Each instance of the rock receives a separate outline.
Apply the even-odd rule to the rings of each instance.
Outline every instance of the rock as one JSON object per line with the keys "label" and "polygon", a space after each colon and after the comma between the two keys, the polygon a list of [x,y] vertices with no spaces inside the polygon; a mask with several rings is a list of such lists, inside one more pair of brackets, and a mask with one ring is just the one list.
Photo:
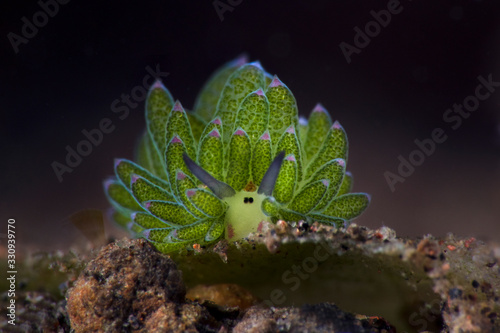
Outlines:
{"label": "rock", "polygon": [[22,292],[16,292],[15,301],[16,325],[12,325],[7,322],[8,318],[6,309],[10,299],[6,293],[0,294],[0,313],[1,317],[0,322],[0,331],[13,333],[17,332],[22,333],[54,332],[61,333],[70,331],[70,325],[65,306],[66,301],[57,301],[49,294],[45,292]]}
{"label": "rock", "polygon": [[90,261],[73,287],[67,294],[68,312],[72,327],[78,332],[86,332],[95,330],[110,331],[129,331],[143,328],[149,317],[159,310],[166,302],[183,303],[185,296],[185,287],[182,280],[182,276],[171,259],[159,253],[148,243],[142,240],[130,240],[111,244],[103,248],[96,258]]}
{"label": "rock", "polygon": [[242,318],[240,322],[234,327],[233,333],[269,333],[277,331],[277,323],[273,315],[273,311],[270,309],[266,309],[259,307],[251,307],[245,314]]}
{"label": "rock", "polygon": [[304,305],[300,309],[291,307],[267,309],[256,306],[250,307],[248,311],[242,311],[256,302],[256,298],[239,286],[232,284],[219,285],[210,287],[202,286],[192,289],[193,298],[206,298],[200,303],[187,300],[181,273],[177,269],[175,264],[169,257],[159,253],[145,240],[127,240],[111,244],[103,248],[96,258],[90,261],[73,287],[68,291],[67,302],[67,309],[72,328],[77,332],[101,331],[106,332],[250,332],[271,332],[277,330],[295,332],[330,332],[334,329],[344,328],[353,332],[369,332],[362,327],[369,327],[371,332],[384,332],[379,330],[374,330],[377,326],[369,324],[366,319],[360,320],[352,314],[343,312],[333,304]]}
{"label": "rock", "polygon": [[[343,310],[385,318],[400,331],[411,332],[428,330],[433,332],[449,330],[459,332],[460,327],[469,327],[472,332],[500,330],[500,247],[493,245],[488,245],[470,238],[460,239],[450,235],[441,239],[428,235],[422,239],[409,239],[396,237],[395,230],[385,227],[375,230],[353,224],[344,229],[316,224],[307,227],[282,224],[267,225],[262,232],[253,234],[243,241],[219,244],[196,252],[176,253],[171,255],[183,272],[184,281],[189,288],[198,284],[213,285],[230,282],[236,283],[264,301],[266,305],[276,308],[304,304],[325,304],[332,301]],[[268,321],[259,321],[259,327],[274,327]]]}
{"label": "rock", "polygon": [[210,315],[206,308],[196,303],[190,303],[178,304],[172,302],[162,305],[148,317],[144,321],[144,327],[141,331],[145,333],[150,332],[218,332],[221,324]]}
{"label": "rock", "polygon": [[288,332],[315,332],[319,333],[340,332],[355,332],[360,333],[367,332],[396,332],[394,328],[382,318],[370,319],[372,318],[361,318],[352,314],[344,312],[335,305],[330,303],[321,303],[314,305],[303,305],[300,307],[292,307],[268,309],[264,309],[256,307],[249,309],[238,324],[234,328],[233,333],[238,333],[253,332],[257,333]]}
{"label": "rock", "polygon": [[[71,287],[66,295],[67,305],[42,288],[45,284],[50,291],[62,275],[44,274],[38,284],[33,284],[30,277],[16,292],[18,326],[11,327],[3,320],[8,297],[0,298],[0,330],[8,332],[68,332],[72,329],[76,332],[102,331],[107,332],[370,332],[429,332],[500,332],[500,248],[495,244],[485,244],[472,238],[458,238],[452,235],[439,238],[428,236],[418,239],[398,238],[393,230],[385,227],[375,230],[355,225],[342,229],[313,224],[307,227],[283,224],[269,226],[239,242],[223,241],[213,247],[201,248],[196,251],[175,253],[168,256],[159,253],[145,240],[123,240],[107,245],[89,262],[73,284],[73,277],[82,257],[73,257],[68,261],[57,255],[48,262],[60,272],[67,274],[66,285]],[[21,262],[23,273],[34,276],[30,270],[47,262],[47,256],[37,256],[28,266]],[[39,292],[25,291],[32,286],[38,286]],[[186,299],[187,286],[191,300]]]}
{"label": "rock", "polygon": [[434,284],[434,291],[443,299],[442,313],[443,319],[451,333],[468,332],[500,332],[500,247],[491,247],[473,238],[457,239],[453,235],[449,235],[441,240],[425,240],[421,242],[432,242],[433,246],[439,248],[441,255],[445,258],[444,262],[440,262],[433,265],[428,273],[433,278]]}

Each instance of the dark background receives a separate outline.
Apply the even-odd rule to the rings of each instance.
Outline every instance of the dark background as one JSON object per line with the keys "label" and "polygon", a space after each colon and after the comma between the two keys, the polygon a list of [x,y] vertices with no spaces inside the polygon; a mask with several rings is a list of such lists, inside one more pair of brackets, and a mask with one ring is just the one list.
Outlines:
{"label": "dark background", "polygon": [[[320,101],[345,128],[350,140],[349,168],[355,176],[355,191],[372,193],[372,205],[356,222],[374,228],[385,225],[396,229],[399,235],[444,235],[449,232],[489,240],[500,240],[500,158],[500,91],[494,92],[455,132],[443,120],[443,112],[473,93],[481,75],[500,82],[500,3],[495,0],[459,1],[401,1],[402,12],[392,16],[391,22],[348,64],[339,47],[340,42],[353,43],[356,25],[362,29],[372,18],[369,11],[386,9],[388,1],[243,1],[224,13],[222,21],[211,1],[109,1],[105,2],[72,0],[59,7],[59,12],[15,53],[7,35],[11,32],[22,36],[23,16],[32,22],[34,14],[42,9],[36,1],[2,1],[0,13],[1,60],[0,66],[1,150],[0,231],[5,232],[8,218],[16,218],[18,250],[62,248],[78,239],[78,233],[66,219],[70,214],[85,208],[107,209],[108,204],[102,191],[101,180],[112,173],[114,157],[131,158],[135,141],[144,126],[143,102],[133,109],[123,121],[111,109],[112,102],[142,83],[146,65],[170,73],[163,81],[177,99],[190,109],[202,84],[217,67],[243,53],[247,53],[251,60],[260,60],[267,71],[278,76],[295,94],[301,114],[306,115]],[[429,138],[435,127],[442,127],[449,137],[392,193],[384,177],[386,171],[397,172],[398,155],[408,156],[415,148],[414,140]],[[110,118],[116,127],[76,168],[59,182],[51,166],[54,161],[64,162],[67,144],[74,148],[84,137],[81,131],[97,128],[102,118]]]}

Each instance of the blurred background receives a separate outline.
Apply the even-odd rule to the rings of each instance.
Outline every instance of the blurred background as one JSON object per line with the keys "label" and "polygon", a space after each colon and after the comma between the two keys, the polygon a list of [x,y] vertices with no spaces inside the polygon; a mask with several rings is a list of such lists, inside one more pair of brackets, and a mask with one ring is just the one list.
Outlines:
{"label": "blurred background", "polygon": [[[239,0],[203,1],[141,1],[131,5],[121,1],[3,1],[0,10],[0,95],[2,147],[0,197],[0,232],[6,232],[8,218],[16,219],[18,250],[64,249],[82,237],[67,219],[71,214],[86,208],[106,209],[108,204],[102,190],[102,180],[113,173],[113,159],[117,157],[132,158],[135,141],[144,128],[144,101],[131,97],[128,116],[113,111],[113,102],[133,93],[137,97],[148,67],[169,73],[162,81],[185,107],[191,108],[197,93],[212,72],[226,62],[245,52],[253,60],[259,60],[267,71],[278,76],[293,91],[302,115],[307,116],[318,101],[346,128],[350,143],[348,168],[355,176],[354,190],[372,194],[372,205],[356,222],[374,228],[384,225],[395,229],[400,236],[445,235],[449,232],[486,241],[500,239],[500,87],[490,87],[494,91],[454,130],[443,118],[446,110],[474,95],[479,83],[478,76],[500,83],[500,2],[494,0],[400,1],[261,1]],[[447,138],[405,180],[390,187],[384,173],[398,174],[399,156],[407,158],[417,147],[413,141],[429,139],[434,128],[442,128]],[[92,131],[107,117],[115,128],[75,167],[58,179],[52,166],[55,161],[66,165],[67,146],[75,148],[85,137],[82,131]],[[389,7],[394,12],[385,27],[372,23],[375,14]],[[355,48],[349,56],[343,53],[340,44]],[[368,26],[369,39],[355,36]],[[108,224],[108,231],[116,235],[118,231]]]}

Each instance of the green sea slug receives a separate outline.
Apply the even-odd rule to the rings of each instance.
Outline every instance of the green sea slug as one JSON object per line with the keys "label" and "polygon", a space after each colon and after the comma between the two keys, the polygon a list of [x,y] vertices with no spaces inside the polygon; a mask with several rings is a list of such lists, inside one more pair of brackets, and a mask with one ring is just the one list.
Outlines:
{"label": "green sea slug", "polygon": [[290,222],[318,222],[341,227],[362,213],[369,204],[370,196],[363,193],[349,193],[352,186],[352,175],[346,171],[348,144],[346,133],[338,122],[333,123],[327,111],[318,103],[307,120],[299,119],[296,101],[290,89],[277,78],[266,73],[258,62],[249,63],[242,57],[223,66],[208,80],[197,99],[193,111],[187,111],[158,80],[152,86],[146,99],[146,130],[139,142],[134,162],[126,159],[115,159],[115,177],[104,182],[105,192],[112,206],[112,219],[136,236],[146,238],[160,251],[165,253],[186,248],[208,245],[222,239],[239,240],[260,229],[264,221],[275,223],[280,219]]}

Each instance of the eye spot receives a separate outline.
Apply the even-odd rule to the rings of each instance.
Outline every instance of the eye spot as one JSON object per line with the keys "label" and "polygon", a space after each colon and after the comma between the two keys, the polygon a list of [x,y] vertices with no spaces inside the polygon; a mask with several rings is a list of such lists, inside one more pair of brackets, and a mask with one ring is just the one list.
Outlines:
{"label": "eye spot", "polygon": [[251,197],[246,197],[245,196],[244,201],[245,204],[250,203],[250,204],[254,202],[253,198]]}

